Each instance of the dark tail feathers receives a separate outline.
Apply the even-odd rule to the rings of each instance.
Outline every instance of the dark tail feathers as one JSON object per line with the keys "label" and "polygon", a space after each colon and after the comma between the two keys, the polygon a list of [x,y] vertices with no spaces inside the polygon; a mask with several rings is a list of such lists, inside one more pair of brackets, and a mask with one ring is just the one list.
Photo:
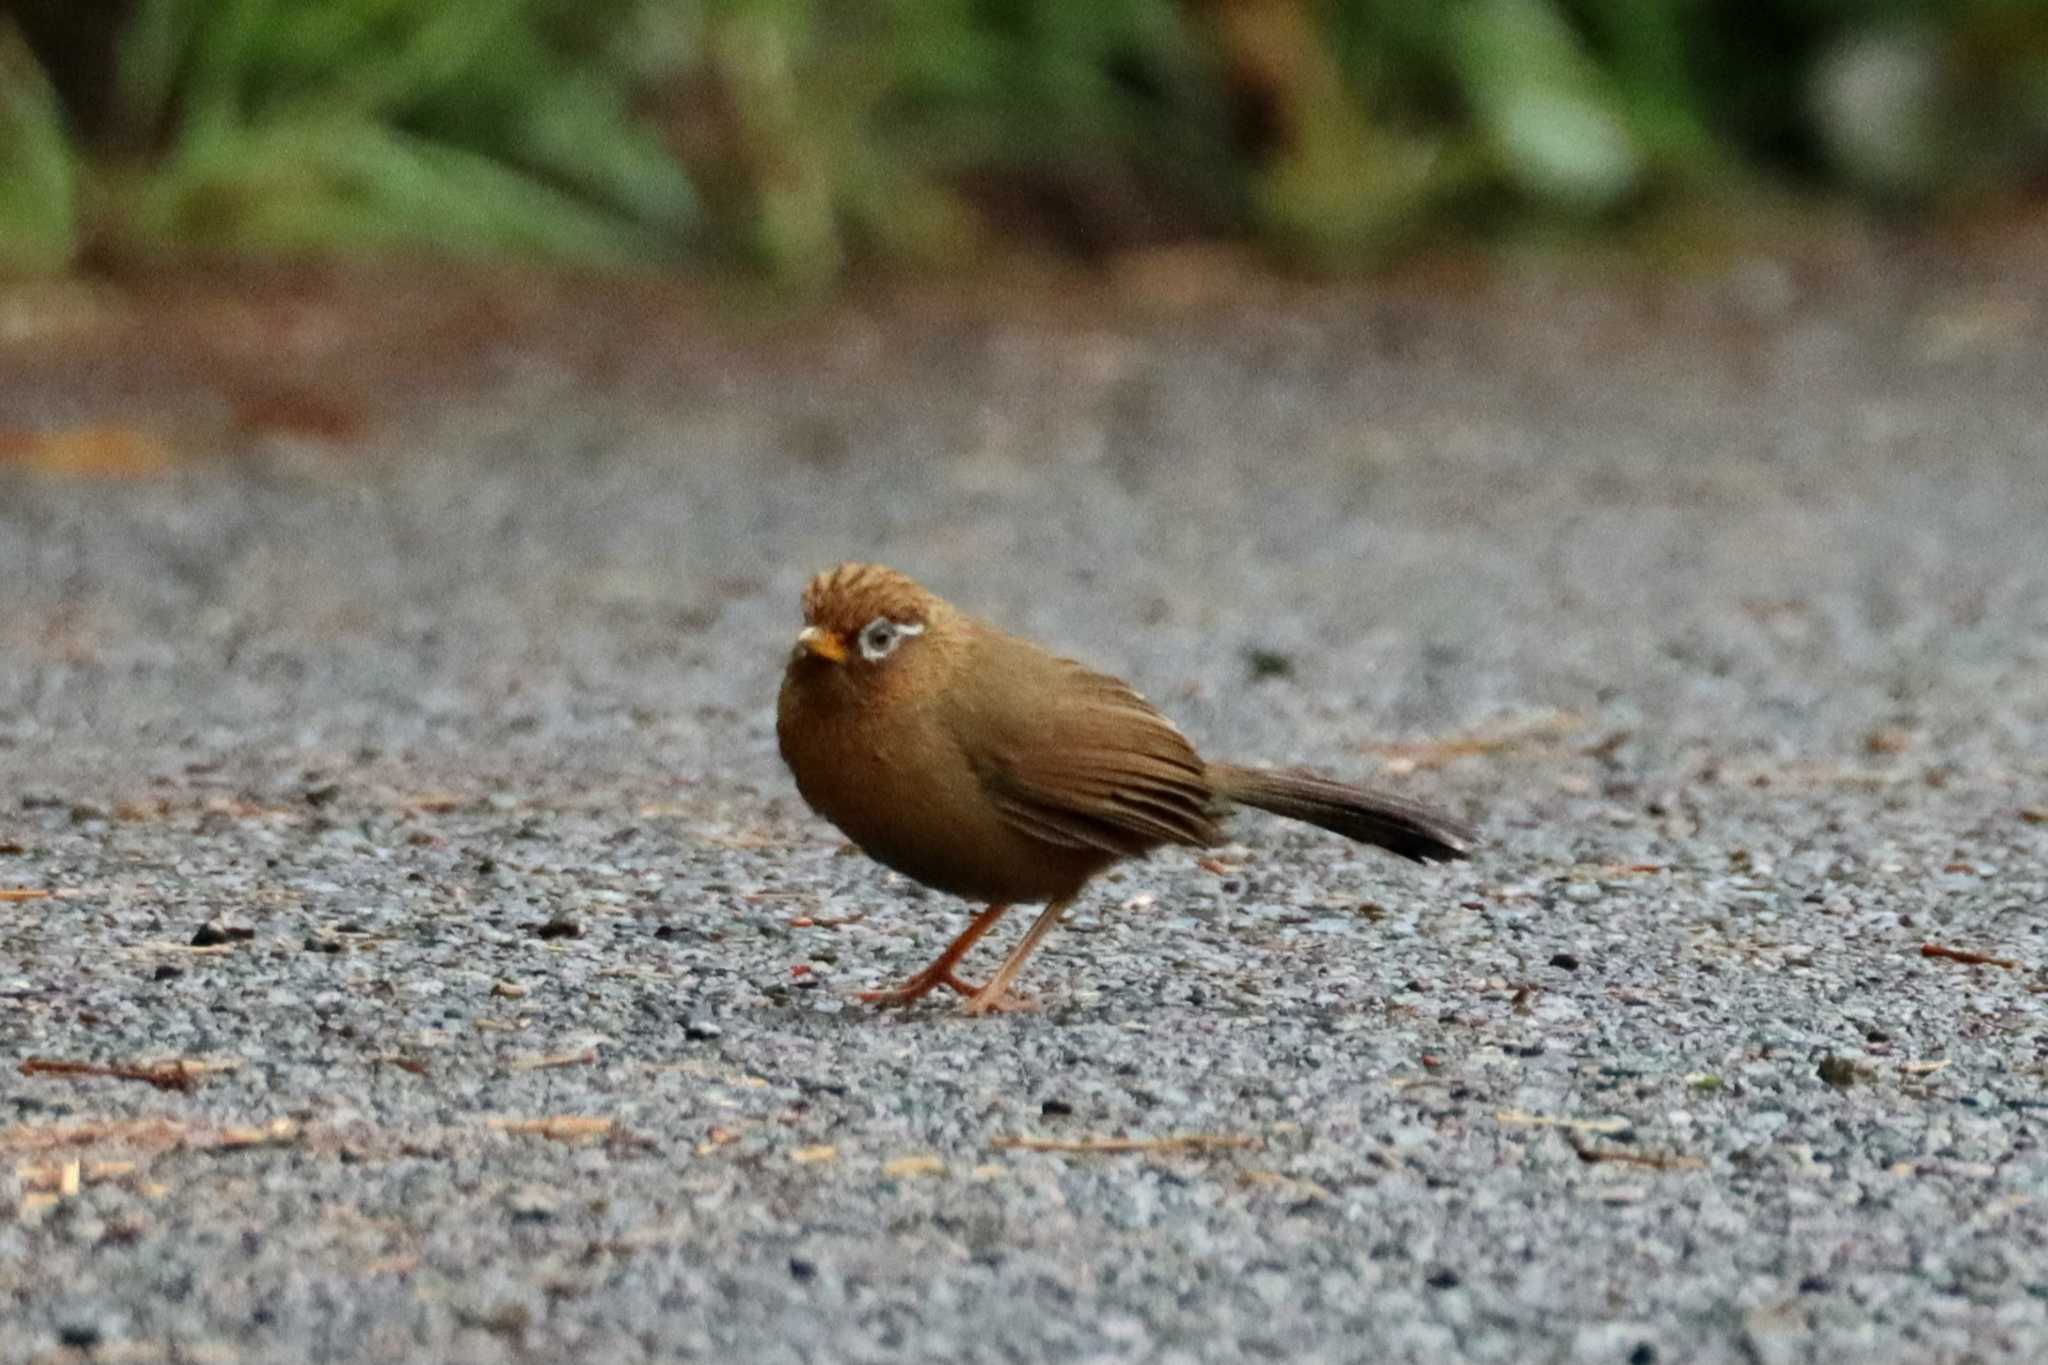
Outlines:
{"label": "dark tail feathers", "polygon": [[1419,862],[1445,861],[1467,857],[1479,841],[1476,831],[1454,818],[1390,796],[1309,774],[1220,764],[1210,767],[1212,788],[1228,800],[1301,821]]}

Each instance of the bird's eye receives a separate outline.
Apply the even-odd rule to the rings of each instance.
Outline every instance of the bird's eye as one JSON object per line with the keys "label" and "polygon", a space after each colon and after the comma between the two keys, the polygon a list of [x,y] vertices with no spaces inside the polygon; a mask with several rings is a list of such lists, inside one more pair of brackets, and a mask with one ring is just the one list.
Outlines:
{"label": "bird's eye", "polygon": [[858,646],[863,658],[871,662],[878,662],[890,655],[906,637],[922,633],[923,626],[895,622],[886,617],[877,617],[863,628],[858,637]]}

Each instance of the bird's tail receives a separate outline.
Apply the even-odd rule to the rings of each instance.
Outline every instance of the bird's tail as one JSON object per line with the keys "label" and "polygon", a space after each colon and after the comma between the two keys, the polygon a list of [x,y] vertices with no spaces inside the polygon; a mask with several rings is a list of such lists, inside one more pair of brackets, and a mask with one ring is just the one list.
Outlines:
{"label": "bird's tail", "polygon": [[1307,823],[1419,862],[1445,861],[1467,857],[1479,841],[1475,830],[1454,818],[1401,799],[1305,773],[1254,768],[1231,764],[1215,764],[1209,769],[1212,788],[1227,800]]}

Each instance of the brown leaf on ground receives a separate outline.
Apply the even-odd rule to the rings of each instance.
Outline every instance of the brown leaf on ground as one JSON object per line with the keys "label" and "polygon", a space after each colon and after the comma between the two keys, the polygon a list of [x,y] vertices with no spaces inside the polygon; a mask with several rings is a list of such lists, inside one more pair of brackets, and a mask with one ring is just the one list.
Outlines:
{"label": "brown leaf on ground", "polygon": [[247,434],[292,436],[333,441],[353,441],[362,438],[370,423],[363,402],[341,393],[290,382],[243,383],[233,400],[235,425]]}
{"label": "brown leaf on ground", "polygon": [[0,466],[10,465],[52,477],[99,479],[131,479],[158,475],[173,466],[175,456],[167,443],[150,433],[124,426],[96,425],[46,432],[0,430]]}

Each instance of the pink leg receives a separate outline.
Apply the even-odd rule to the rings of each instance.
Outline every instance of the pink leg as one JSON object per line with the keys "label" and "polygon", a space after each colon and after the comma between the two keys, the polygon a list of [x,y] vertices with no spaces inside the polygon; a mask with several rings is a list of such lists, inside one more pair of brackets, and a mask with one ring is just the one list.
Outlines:
{"label": "pink leg", "polygon": [[886,1006],[914,1002],[942,984],[962,995],[975,996],[977,988],[960,980],[953,969],[976,942],[992,928],[1008,910],[1008,905],[992,905],[979,914],[939,957],[900,987],[859,993],[857,998],[865,1002]]}
{"label": "pink leg", "polygon": [[1025,961],[1041,940],[1058,922],[1071,901],[1060,900],[1050,903],[1034,922],[991,979],[965,1002],[963,1009],[967,1014],[977,1016],[1005,1008],[1005,993],[1021,970]]}

